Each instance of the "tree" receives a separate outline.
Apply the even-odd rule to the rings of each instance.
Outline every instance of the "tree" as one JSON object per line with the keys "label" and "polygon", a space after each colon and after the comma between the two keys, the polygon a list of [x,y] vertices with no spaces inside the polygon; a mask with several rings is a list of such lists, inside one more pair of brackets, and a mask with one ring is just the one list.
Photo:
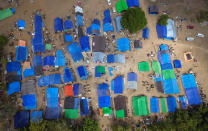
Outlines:
{"label": "tree", "polygon": [[83,131],[99,131],[100,129],[99,130],[98,122],[95,120],[93,120],[89,118],[88,118],[84,120],[83,127]]}
{"label": "tree", "polygon": [[166,26],[168,24],[167,21],[169,18],[170,17],[166,14],[162,14],[164,15],[161,15],[159,21],[158,19],[158,24],[162,26],[162,25]]}
{"label": "tree", "polygon": [[135,33],[144,28],[145,26],[146,28],[147,22],[147,18],[146,20],[145,14],[142,10],[141,8],[128,8],[128,10],[122,15],[121,24],[123,28],[128,29],[130,33]]}
{"label": "tree", "polygon": [[0,49],[4,49],[3,48],[8,42],[9,41],[8,38],[3,35],[0,35]]}

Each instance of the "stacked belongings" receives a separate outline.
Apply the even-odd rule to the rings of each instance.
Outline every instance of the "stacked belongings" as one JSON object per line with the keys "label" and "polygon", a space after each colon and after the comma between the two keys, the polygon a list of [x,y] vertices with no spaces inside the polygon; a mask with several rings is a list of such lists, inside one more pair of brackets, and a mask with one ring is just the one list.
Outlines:
{"label": "stacked belongings", "polygon": [[116,114],[115,112],[116,115],[116,118],[123,118],[127,116],[127,109],[126,105],[127,97],[120,95],[119,95],[114,98],[115,110]]}
{"label": "stacked belongings", "polygon": [[43,73],[43,69],[42,56],[38,55],[37,55],[35,56],[34,56],[32,60],[32,64],[34,68],[34,73],[37,77],[38,76],[45,74]]}
{"label": "stacked belongings", "polygon": [[102,116],[111,116],[112,112],[111,103],[110,92],[108,84],[104,83],[100,84],[98,84],[97,95],[98,93],[98,102],[100,114]]}
{"label": "stacked belongings", "polygon": [[104,32],[108,32],[109,31],[114,32],[114,27],[113,27],[111,18],[110,11],[109,9],[108,9],[104,11],[104,15],[103,24],[103,30]]}

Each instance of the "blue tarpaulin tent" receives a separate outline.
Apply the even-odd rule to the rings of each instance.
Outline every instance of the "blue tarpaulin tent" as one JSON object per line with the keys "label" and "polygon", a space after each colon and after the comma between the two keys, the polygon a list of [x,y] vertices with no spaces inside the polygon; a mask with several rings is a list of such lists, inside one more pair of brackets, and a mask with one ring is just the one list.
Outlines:
{"label": "blue tarpaulin tent", "polygon": [[79,15],[78,14],[75,18],[77,27],[82,26],[84,26],[84,21],[83,16]]}
{"label": "blue tarpaulin tent", "polygon": [[124,87],[124,83],[123,76],[118,76],[113,80],[111,82],[111,90],[114,91],[114,94],[120,94],[118,93],[123,94]]}
{"label": "blue tarpaulin tent", "polygon": [[64,77],[63,75],[64,81],[64,83],[73,82],[74,80],[73,75],[69,68],[67,67],[65,67],[64,72]]}
{"label": "blue tarpaulin tent", "polygon": [[197,87],[194,75],[192,74],[185,74],[181,76],[182,83],[185,89],[188,88],[197,88]]}
{"label": "blue tarpaulin tent", "polygon": [[187,98],[185,96],[181,96],[177,98],[179,99],[178,100],[182,109],[187,109]]}
{"label": "blue tarpaulin tent", "polygon": [[42,56],[41,55],[37,55],[33,57],[32,62],[33,66],[39,66],[43,65],[42,62]]}
{"label": "blue tarpaulin tent", "polygon": [[79,76],[81,80],[87,80],[88,75],[87,70],[85,66],[79,66],[77,69],[77,73]]}
{"label": "blue tarpaulin tent", "polygon": [[79,98],[74,98],[74,109],[78,109],[79,108],[79,104],[80,102]]}
{"label": "blue tarpaulin tent", "polygon": [[118,50],[123,52],[130,51],[130,43],[129,39],[128,39],[124,37],[125,38],[121,38],[117,40],[117,48]]}
{"label": "blue tarpaulin tent", "polygon": [[114,28],[112,24],[108,23],[107,23],[103,25],[103,30],[104,32],[108,32],[109,31],[114,32]]}
{"label": "blue tarpaulin tent", "polygon": [[65,42],[73,42],[73,37],[70,35],[65,34],[64,36],[65,38]]}
{"label": "blue tarpaulin tent", "polygon": [[45,119],[59,119],[61,116],[62,108],[60,107],[51,108],[47,107],[45,111]]}
{"label": "blue tarpaulin tent", "polygon": [[180,93],[177,83],[177,80],[175,79],[166,79],[168,80],[163,80],[164,92],[166,94],[171,94]]}
{"label": "blue tarpaulin tent", "polygon": [[98,97],[106,96],[110,96],[110,93],[108,84],[104,83],[100,84],[98,84],[98,88],[97,91]]}
{"label": "blue tarpaulin tent", "polygon": [[62,51],[63,50],[56,50],[56,57],[55,62],[55,66],[65,66],[65,57]]}
{"label": "blue tarpaulin tent", "polygon": [[27,47],[17,46],[16,49],[16,61],[25,61],[27,58],[27,52],[28,48]]}
{"label": "blue tarpaulin tent", "polygon": [[46,93],[47,103],[47,107],[51,108],[58,107],[58,88],[47,88]]}
{"label": "blue tarpaulin tent", "polygon": [[150,31],[148,27],[147,27],[143,29],[143,38],[145,39],[149,39],[149,31]]}
{"label": "blue tarpaulin tent", "polygon": [[158,38],[164,38],[167,33],[167,29],[165,25],[164,27],[162,24],[162,26],[158,24],[157,23],[156,28],[158,36]]}
{"label": "blue tarpaulin tent", "polygon": [[89,37],[87,36],[82,36],[84,37],[80,37],[79,40],[82,51],[85,51],[86,52],[90,50],[90,48]]}
{"label": "blue tarpaulin tent", "polygon": [[114,55],[113,54],[109,54],[108,56],[107,54],[107,63],[114,63]]}
{"label": "blue tarpaulin tent", "polygon": [[6,69],[7,67],[7,73],[15,71],[21,71],[21,67],[20,62],[8,62],[7,65]]}
{"label": "blue tarpaulin tent", "polygon": [[25,127],[29,126],[29,111],[20,111],[16,113],[14,117],[14,128],[16,129]]}
{"label": "blue tarpaulin tent", "polygon": [[82,115],[88,115],[89,114],[89,110],[88,103],[87,99],[80,99],[80,115],[84,116]]}
{"label": "blue tarpaulin tent", "polygon": [[83,59],[83,55],[82,54],[81,49],[78,44],[79,43],[73,43],[68,46],[67,47],[68,51],[70,54],[70,55],[72,58],[74,62],[78,62]]}
{"label": "blue tarpaulin tent", "polygon": [[25,108],[25,110],[36,109],[37,107],[37,103],[36,96],[33,94],[29,95],[24,95],[23,98],[23,104]]}
{"label": "blue tarpaulin tent", "polygon": [[53,56],[45,56],[44,59],[44,66],[55,66],[55,57]]}
{"label": "blue tarpaulin tent", "polygon": [[66,20],[64,22],[64,30],[73,29],[74,28],[73,23],[72,21]]}
{"label": "blue tarpaulin tent", "polygon": [[153,97],[151,98],[150,99],[150,104],[151,112],[154,113],[160,113],[160,107],[159,102],[159,98]]}
{"label": "blue tarpaulin tent", "polygon": [[108,9],[104,11],[104,15],[103,24],[110,23],[112,22],[110,12],[110,10]]}
{"label": "blue tarpaulin tent", "polygon": [[175,68],[181,68],[182,66],[181,65],[181,61],[179,60],[175,60],[173,61],[174,67]]}
{"label": "blue tarpaulin tent", "polygon": [[114,54],[114,59],[115,63],[123,63],[124,65],[125,61],[125,56],[121,54],[116,54],[115,56]]}
{"label": "blue tarpaulin tent", "polygon": [[35,122],[40,122],[42,119],[42,111],[31,111],[30,118],[31,121],[37,123]]}
{"label": "blue tarpaulin tent", "polygon": [[114,18],[115,23],[117,32],[118,32],[124,28],[121,26],[121,20],[122,16],[118,16]]}
{"label": "blue tarpaulin tent", "polygon": [[176,98],[174,97],[167,97],[168,113],[169,112],[175,112],[177,108]]}
{"label": "blue tarpaulin tent", "polygon": [[61,31],[62,33],[63,29],[63,20],[60,18],[58,17],[54,19],[54,32],[57,33],[59,31]]}
{"label": "blue tarpaulin tent", "polygon": [[137,74],[133,72],[129,73],[128,72],[127,81],[137,81]]}
{"label": "blue tarpaulin tent", "polygon": [[102,97],[98,97],[98,100],[99,108],[107,107],[111,107],[110,100],[110,96],[100,96]]}
{"label": "blue tarpaulin tent", "polygon": [[59,74],[55,74],[51,75],[45,76],[39,78],[38,81],[38,86],[40,87],[54,85],[58,84],[62,84],[61,77],[61,75]]}
{"label": "blue tarpaulin tent", "polygon": [[139,0],[126,0],[128,7],[133,7],[134,6],[139,7],[140,5],[139,4]]}
{"label": "blue tarpaulin tent", "polygon": [[152,6],[149,6],[148,10],[149,14],[154,15],[160,14],[159,13],[159,11],[158,6],[154,5],[150,5]]}
{"label": "blue tarpaulin tent", "polygon": [[18,20],[17,25],[18,28],[21,29],[25,29],[25,21],[23,20]]}
{"label": "blue tarpaulin tent", "polygon": [[10,83],[8,86],[8,95],[10,95],[14,93],[20,92],[20,82],[18,81],[17,81]]}
{"label": "blue tarpaulin tent", "polygon": [[93,52],[93,56],[92,61],[95,63],[99,62],[102,63],[104,62],[104,59],[106,55],[104,54],[106,53],[98,52]]}
{"label": "blue tarpaulin tent", "polygon": [[198,91],[196,87],[194,88],[185,88],[185,92],[188,100],[188,104],[192,106],[193,105],[198,105],[202,104],[202,102]]}
{"label": "blue tarpaulin tent", "polygon": [[33,69],[32,65],[30,69],[26,69],[23,71],[24,77],[25,78],[30,76],[34,76],[35,75],[34,71],[34,67]]}
{"label": "blue tarpaulin tent", "polygon": [[87,27],[86,30],[87,34],[92,34],[92,28],[91,27]]}
{"label": "blue tarpaulin tent", "polygon": [[94,19],[92,23],[93,24],[100,25],[100,21],[98,19]]}
{"label": "blue tarpaulin tent", "polygon": [[73,92],[74,96],[78,96],[79,94],[79,84],[74,84],[73,87]]}

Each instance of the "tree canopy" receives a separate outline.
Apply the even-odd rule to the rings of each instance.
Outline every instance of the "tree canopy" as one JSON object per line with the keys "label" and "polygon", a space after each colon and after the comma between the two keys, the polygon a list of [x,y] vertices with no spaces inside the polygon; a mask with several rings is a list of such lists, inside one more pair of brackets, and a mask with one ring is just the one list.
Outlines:
{"label": "tree canopy", "polygon": [[0,35],[0,49],[2,49],[8,42],[9,41],[8,38],[3,35]]}
{"label": "tree canopy", "polygon": [[159,21],[158,19],[158,24],[162,26],[163,24],[165,27],[168,23],[167,22],[169,18],[170,17],[166,14],[162,14],[164,15],[161,15]]}
{"label": "tree canopy", "polygon": [[142,29],[146,27],[147,23],[147,18],[146,20],[145,13],[141,10],[143,9],[139,8],[135,7],[137,8],[128,8],[128,10],[122,15],[121,24],[123,28],[128,29],[130,33],[135,33]]}

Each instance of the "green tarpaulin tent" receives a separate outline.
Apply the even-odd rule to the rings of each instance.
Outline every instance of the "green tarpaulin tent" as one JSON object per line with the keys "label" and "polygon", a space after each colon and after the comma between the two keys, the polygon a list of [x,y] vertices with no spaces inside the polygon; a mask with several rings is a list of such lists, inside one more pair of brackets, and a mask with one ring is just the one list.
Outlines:
{"label": "green tarpaulin tent", "polygon": [[139,64],[138,62],[138,67],[140,72],[143,71],[148,71],[149,73],[150,69],[149,64],[148,62],[140,62]]}
{"label": "green tarpaulin tent", "polygon": [[69,119],[74,119],[78,118],[79,114],[79,113],[78,109],[65,109],[65,113],[64,116]]}
{"label": "green tarpaulin tent", "polygon": [[166,98],[160,98],[161,112],[163,113],[167,113],[168,111],[167,112],[167,107]]}
{"label": "green tarpaulin tent", "polygon": [[45,47],[46,50],[51,51],[52,47],[52,45],[50,44],[46,44]]}
{"label": "green tarpaulin tent", "polygon": [[163,75],[163,79],[165,80],[170,79],[175,79],[176,77],[175,78],[175,74],[173,70],[174,69],[167,69],[169,70],[164,70],[162,71]]}
{"label": "green tarpaulin tent", "polygon": [[152,61],[152,70],[157,74],[161,74],[161,67],[159,61]]}
{"label": "green tarpaulin tent", "polygon": [[109,115],[110,117],[112,113],[112,109],[108,107],[103,107],[102,110],[104,116]]}
{"label": "green tarpaulin tent", "polygon": [[97,73],[105,74],[105,67],[103,66],[97,66]]}
{"label": "green tarpaulin tent", "polygon": [[124,110],[123,109],[121,110],[117,110],[116,113],[116,117],[119,118],[124,118],[125,116]]}
{"label": "green tarpaulin tent", "polygon": [[13,15],[13,14],[10,8],[6,9],[5,9],[1,11],[0,12],[0,20],[2,20]]}
{"label": "green tarpaulin tent", "polygon": [[148,107],[147,96],[143,96],[139,97],[134,96],[132,97],[133,105],[133,111],[134,115],[149,115],[149,111]]}
{"label": "green tarpaulin tent", "polygon": [[125,0],[121,0],[116,3],[116,7],[117,13],[119,13],[123,11],[128,9],[128,6]]}

